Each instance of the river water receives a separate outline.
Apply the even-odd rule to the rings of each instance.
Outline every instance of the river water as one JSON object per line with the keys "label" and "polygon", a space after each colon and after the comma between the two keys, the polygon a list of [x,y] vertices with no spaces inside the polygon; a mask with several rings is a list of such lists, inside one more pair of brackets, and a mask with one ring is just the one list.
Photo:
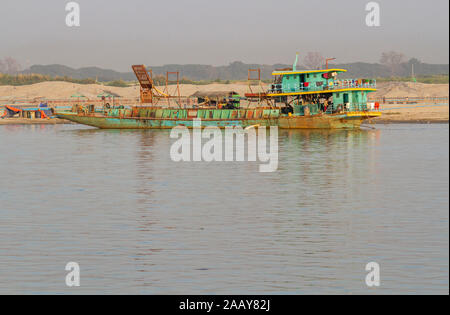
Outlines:
{"label": "river water", "polygon": [[[0,126],[0,294],[18,293],[205,294],[356,294],[431,293],[449,294],[449,125],[376,125],[360,131],[279,131],[279,167],[275,173],[259,173],[257,162],[173,162],[168,155],[172,141],[168,131],[125,131],[99,130],[77,125],[35,126]],[[79,263],[81,275],[81,287],[66,287],[67,262]],[[376,261],[380,267],[380,287],[366,286],[366,265]]]}

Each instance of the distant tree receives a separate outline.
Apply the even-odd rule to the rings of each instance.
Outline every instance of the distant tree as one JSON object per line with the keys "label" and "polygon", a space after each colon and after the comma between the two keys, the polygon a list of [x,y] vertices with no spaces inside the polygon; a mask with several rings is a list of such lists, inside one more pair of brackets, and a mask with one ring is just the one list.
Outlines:
{"label": "distant tree", "polygon": [[318,52],[308,52],[304,58],[303,59],[303,64],[307,69],[314,70],[320,69],[324,64],[325,62],[325,58]]}
{"label": "distant tree", "polygon": [[4,74],[0,74],[0,85],[11,85],[16,86],[32,84],[49,81],[63,81],[81,84],[91,84],[95,83],[95,79],[76,79],[65,77],[53,77],[48,75],[34,74],[20,74],[14,75]]}
{"label": "distant tree", "polygon": [[3,63],[2,59],[0,59],[0,73],[6,73],[6,66],[4,62]]}
{"label": "distant tree", "polygon": [[422,63],[419,59],[415,58],[411,58],[406,64],[408,72],[409,71],[411,71],[411,75],[415,80],[416,74],[420,72],[422,67]]}
{"label": "distant tree", "polygon": [[156,75],[153,77],[153,81],[156,86],[161,86],[165,85],[166,81],[166,77],[162,75]]}
{"label": "distant tree", "polygon": [[402,53],[392,51],[388,52],[383,52],[380,59],[380,63],[390,69],[391,75],[392,77],[398,74],[401,65],[405,60],[406,56]]}
{"label": "distant tree", "polygon": [[412,65],[410,64],[419,65],[423,63],[419,60],[420,59],[415,58],[411,58],[408,62],[408,64]]}
{"label": "distant tree", "polygon": [[17,73],[20,72],[21,68],[21,67],[17,60],[11,57],[7,57],[2,60],[0,60],[0,72],[12,75]]}

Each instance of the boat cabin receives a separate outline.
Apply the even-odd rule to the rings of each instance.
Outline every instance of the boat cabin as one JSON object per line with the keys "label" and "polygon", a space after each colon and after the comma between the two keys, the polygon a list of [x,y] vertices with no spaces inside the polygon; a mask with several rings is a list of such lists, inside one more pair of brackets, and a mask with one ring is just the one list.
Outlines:
{"label": "boat cabin", "polygon": [[367,111],[368,93],[376,91],[376,81],[368,79],[342,79],[338,78],[339,74],[347,71],[343,69],[329,69],[297,71],[294,64],[293,69],[282,70],[273,72],[274,80],[270,86],[266,96],[275,98],[277,103],[284,103],[289,111],[294,114],[302,115],[309,114],[315,114],[321,112],[332,113],[346,111]]}

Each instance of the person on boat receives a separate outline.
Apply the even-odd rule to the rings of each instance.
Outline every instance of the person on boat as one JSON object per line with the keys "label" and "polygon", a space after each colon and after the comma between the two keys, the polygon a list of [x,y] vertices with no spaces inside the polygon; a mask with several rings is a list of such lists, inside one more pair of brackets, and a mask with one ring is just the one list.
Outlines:
{"label": "person on boat", "polygon": [[322,107],[322,112],[326,112],[328,107],[328,100],[325,100]]}
{"label": "person on boat", "polygon": [[236,109],[236,108],[235,104],[231,101],[229,100],[225,100],[224,98],[225,105],[221,108],[226,109]]}
{"label": "person on boat", "polygon": [[289,115],[289,113],[293,113],[294,111],[293,106],[291,104],[287,104],[286,106],[281,109],[281,113],[284,114]]}

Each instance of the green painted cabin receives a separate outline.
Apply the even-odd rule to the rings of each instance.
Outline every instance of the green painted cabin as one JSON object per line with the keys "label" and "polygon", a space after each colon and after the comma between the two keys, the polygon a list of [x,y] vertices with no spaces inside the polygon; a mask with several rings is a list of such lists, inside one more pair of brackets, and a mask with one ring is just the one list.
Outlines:
{"label": "green painted cabin", "polygon": [[[340,73],[347,72],[343,69],[330,69],[299,71],[295,70],[295,63],[293,70],[281,71],[276,71],[271,74],[276,77],[268,92],[268,95],[275,98],[279,97],[279,101],[287,103],[292,103],[294,108],[293,115],[304,115],[306,106],[308,107],[310,114],[314,115],[325,109],[327,113],[332,113],[336,111],[367,111],[368,93],[376,91],[376,81],[371,79],[341,79],[338,77]],[[327,107],[323,106],[317,101],[327,99]]]}

